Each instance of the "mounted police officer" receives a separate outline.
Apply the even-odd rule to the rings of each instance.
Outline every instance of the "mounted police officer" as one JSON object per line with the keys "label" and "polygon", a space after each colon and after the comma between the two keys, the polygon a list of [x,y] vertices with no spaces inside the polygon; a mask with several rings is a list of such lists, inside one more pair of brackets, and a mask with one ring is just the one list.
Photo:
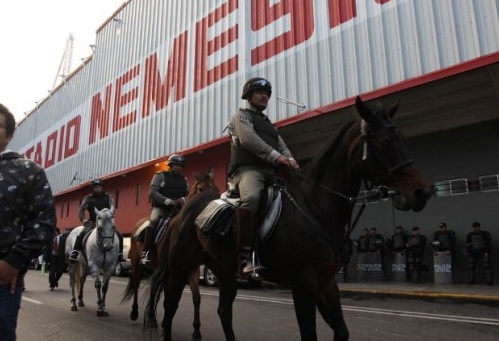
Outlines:
{"label": "mounted police officer", "polygon": [[465,248],[469,258],[469,279],[468,284],[475,284],[475,272],[477,263],[481,261],[486,276],[487,284],[492,286],[493,282],[491,265],[490,261],[491,257],[491,251],[492,239],[489,232],[481,230],[481,226],[479,222],[473,222],[472,227],[473,231],[467,234]]}
{"label": "mounted police officer", "polygon": [[144,246],[142,254],[141,263],[147,266],[150,262],[150,253],[154,246],[155,230],[159,222],[163,218],[170,219],[173,215],[177,213],[184,204],[189,190],[186,179],[182,174],[185,164],[185,158],[178,154],[172,154],[168,159],[167,164],[170,168],[166,171],[161,171],[156,173],[151,181],[149,195],[152,207],[151,209],[149,226],[145,230],[145,235]]}
{"label": "mounted police officer", "polygon": [[272,91],[271,83],[263,78],[258,77],[249,79],[244,85],[241,98],[248,101],[247,108],[240,108],[232,117],[228,125],[229,130],[232,141],[231,146],[231,156],[229,174],[233,179],[235,186],[239,189],[241,200],[236,212],[237,226],[237,243],[236,247],[239,264],[243,274],[247,274],[253,271],[257,271],[261,267],[255,267],[251,257],[254,247],[257,224],[257,212],[261,193],[265,186],[274,180],[277,166],[282,165],[295,170],[299,170],[299,166],[273,124],[263,112],[267,107]]}
{"label": "mounted police officer", "polygon": [[[95,208],[99,211],[105,208],[110,209],[115,206],[112,196],[108,193],[103,191],[104,182],[100,179],[94,179],[91,183],[92,193],[86,196],[82,202],[79,211],[79,218],[82,223],[84,228],[76,238],[74,248],[71,253],[69,260],[72,262],[76,262],[78,258],[79,254],[82,250],[83,246],[82,244],[84,236],[92,230],[96,225],[96,215]],[[116,229],[114,230],[118,236],[119,242],[119,249],[118,262],[124,261],[123,256],[123,235]],[[85,214],[85,210],[88,214],[88,219]]]}

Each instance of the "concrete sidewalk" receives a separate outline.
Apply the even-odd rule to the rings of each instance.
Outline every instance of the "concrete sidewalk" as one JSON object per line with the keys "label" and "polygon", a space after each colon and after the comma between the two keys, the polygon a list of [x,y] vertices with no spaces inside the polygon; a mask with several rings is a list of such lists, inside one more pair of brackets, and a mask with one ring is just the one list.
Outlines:
{"label": "concrete sidewalk", "polygon": [[476,303],[492,305],[499,305],[499,285],[487,286],[484,284],[476,284],[472,285],[462,284],[438,285],[431,283],[421,283],[417,284],[400,282],[350,282],[346,283],[338,283],[341,295],[348,297],[368,296],[391,297],[416,298],[431,300],[450,300],[465,303]]}

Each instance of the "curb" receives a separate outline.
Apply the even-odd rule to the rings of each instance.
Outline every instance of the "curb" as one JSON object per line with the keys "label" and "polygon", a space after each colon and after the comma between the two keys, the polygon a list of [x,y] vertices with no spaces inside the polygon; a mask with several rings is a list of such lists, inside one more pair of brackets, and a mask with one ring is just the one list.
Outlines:
{"label": "curb", "polygon": [[429,299],[436,300],[440,299],[445,300],[452,300],[464,302],[469,302],[487,304],[499,305],[499,296],[492,295],[472,294],[454,293],[432,292],[389,290],[349,289],[340,289],[340,294],[344,294],[348,296],[357,295],[367,295],[393,297],[401,297],[425,299]]}

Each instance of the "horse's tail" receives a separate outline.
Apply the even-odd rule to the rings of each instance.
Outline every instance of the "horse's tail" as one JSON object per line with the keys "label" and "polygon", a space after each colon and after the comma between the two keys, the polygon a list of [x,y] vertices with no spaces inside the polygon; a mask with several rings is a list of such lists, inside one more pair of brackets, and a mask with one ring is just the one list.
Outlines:
{"label": "horse's tail", "polygon": [[[128,301],[134,296],[135,290],[135,281],[132,274],[131,276],[130,274],[129,280],[126,287],[121,299],[120,303],[123,303]],[[139,275],[139,279],[140,281],[140,277]]]}

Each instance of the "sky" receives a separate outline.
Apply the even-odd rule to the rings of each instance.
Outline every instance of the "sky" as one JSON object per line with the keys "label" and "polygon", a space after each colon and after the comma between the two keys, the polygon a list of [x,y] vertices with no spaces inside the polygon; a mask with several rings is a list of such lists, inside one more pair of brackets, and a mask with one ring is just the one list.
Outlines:
{"label": "sky", "polygon": [[73,56],[71,63],[71,71],[82,64],[82,60],[93,54],[90,45],[95,44],[96,30],[127,0],[1,0],[0,5],[0,102],[8,108],[15,115],[17,123],[23,119],[24,115],[35,108],[37,102],[47,97],[55,82],[65,51],[68,38],[71,33],[74,39]]}

